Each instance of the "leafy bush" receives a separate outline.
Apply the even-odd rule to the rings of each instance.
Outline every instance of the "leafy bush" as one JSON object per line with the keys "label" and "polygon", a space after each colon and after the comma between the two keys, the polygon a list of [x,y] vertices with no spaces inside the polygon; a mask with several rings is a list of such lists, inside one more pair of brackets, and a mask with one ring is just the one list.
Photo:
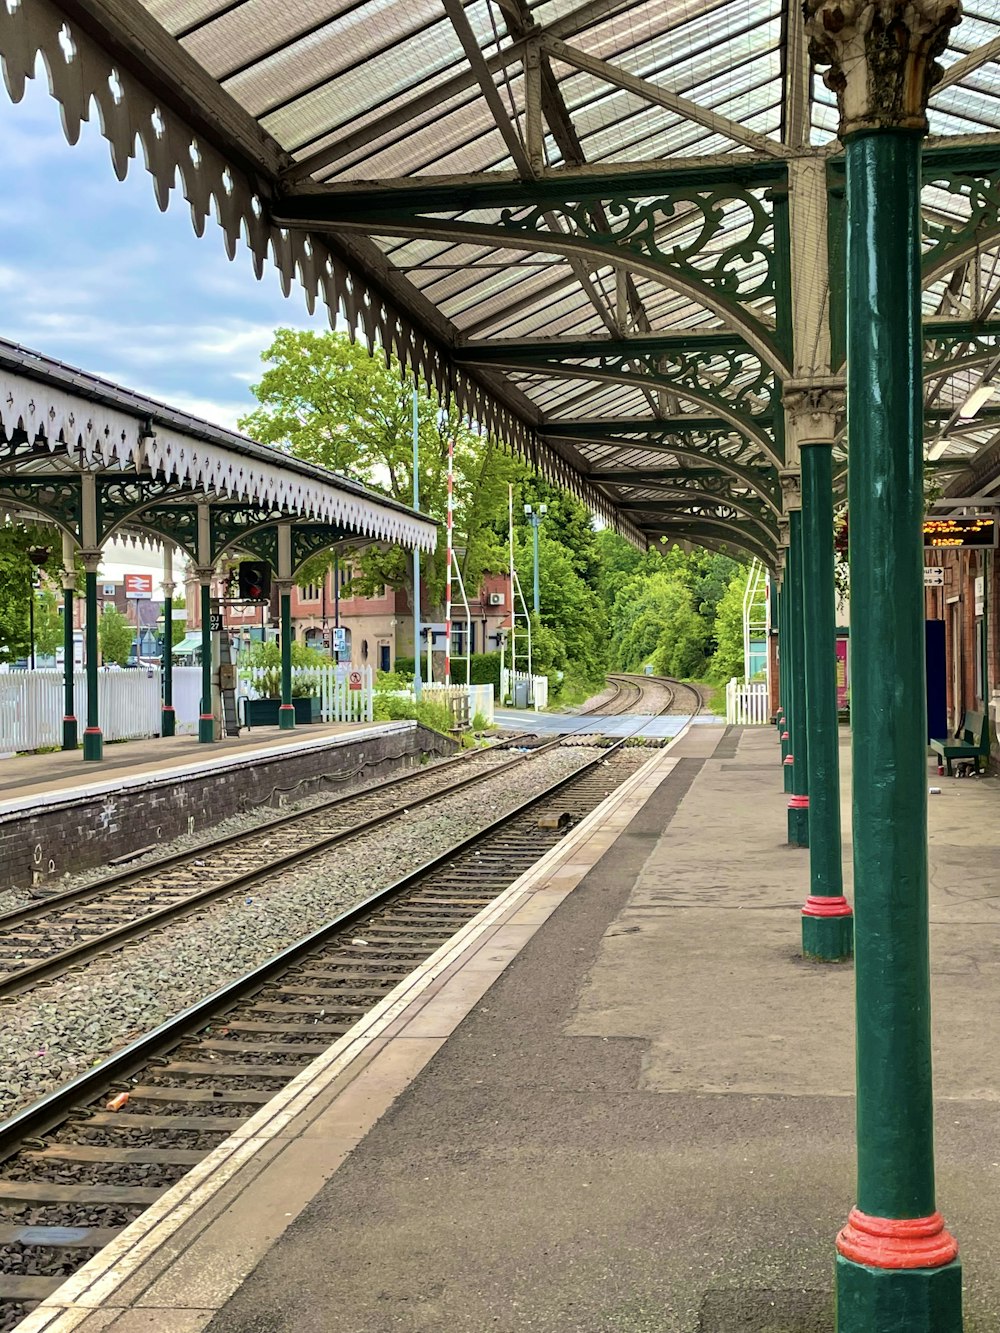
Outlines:
{"label": "leafy bush", "polygon": [[422,699],[419,703],[412,699],[388,693],[376,693],[373,702],[373,720],[378,721],[403,720],[414,720],[428,728],[444,734],[451,734],[451,715],[446,705]]}
{"label": "leafy bush", "polygon": [[415,672],[415,661],[413,657],[405,657],[397,654],[395,658],[395,672],[399,675],[407,675],[412,679]]}
{"label": "leafy bush", "polygon": [[398,670],[394,672],[387,672],[379,670],[376,674],[375,686],[376,690],[388,691],[408,689],[412,681],[412,676],[408,677],[405,673]]}
{"label": "leafy bush", "polygon": [[[276,698],[281,696],[281,653],[279,644],[273,640],[251,644],[240,653],[239,663],[240,667],[259,669],[263,674],[252,682],[264,697]],[[294,640],[291,646],[291,663],[293,667],[324,667],[330,665],[330,660],[324,653]],[[293,678],[292,697],[309,697],[318,693],[318,679],[314,676],[305,675]]]}
{"label": "leafy bush", "polygon": [[[475,654],[470,655],[471,684],[492,684],[498,695],[500,687],[500,669],[501,659],[499,653]],[[465,675],[466,662],[464,657],[458,658],[453,657],[451,663],[451,672],[452,682],[456,684],[466,684]]]}

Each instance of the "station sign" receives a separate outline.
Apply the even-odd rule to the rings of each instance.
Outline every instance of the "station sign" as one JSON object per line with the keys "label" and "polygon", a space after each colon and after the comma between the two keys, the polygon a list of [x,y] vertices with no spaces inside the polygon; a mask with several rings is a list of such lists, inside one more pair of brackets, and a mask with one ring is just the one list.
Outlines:
{"label": "station sign", "polygon": [[211,633],[220,633],[223,628],[223,614],[220,612],[212,612],[209,617],[209,628]]}
{"label": "station sign", "polygon": [[124,577],[124,592],[127,600],[151,600],[153,593],[153,574],[144,574],[126,573]]}
{"label": "station sign", "polygon": [[945,583],[945,570],[943,566],[924,566],[924,587],[942,587]]}
{"label": "station sign", "polygon": [[974,548],[995,547],[997,543],[996,520],[991,517],[927,518],[923,524],[923,543],[926,548],[944,549],[953,548]]}
{"label": "station sign", "polygon": [[339,656],[346,648],[346,629],[343,627],[334,627],[332,631],[332,645]]}

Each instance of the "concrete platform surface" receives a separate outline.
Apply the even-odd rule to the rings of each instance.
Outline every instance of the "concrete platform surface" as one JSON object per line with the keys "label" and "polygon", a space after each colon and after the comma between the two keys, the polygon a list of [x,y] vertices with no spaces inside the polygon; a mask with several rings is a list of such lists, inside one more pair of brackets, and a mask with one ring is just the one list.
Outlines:
{"label": "concrete platform surface", "polygon": [[[852,968],[807,964],[799,957],[799,908],[807,890],[808,853],[785,846],[785,805],[774,731],[703,726],[656,756],[604,826],[577,830],[524,885],[427,969],[423,982],[321,1057],[283,1111],[266,1108],[233,1140],[153,1209],[153,1225],[136,1224],[119,1254],[93,1261],[22,1325],[26,1333],[399,1333],[514,1333],[831,1333],[833,1239],[853,1201]],[[1000,1329],[1000,1050],[990,1034],[990,1016],[1000,1004],[1000,822],[996,818],[1000,782],[931,778],[943,793],[930,797],[939,1203],[963,1248],[968,1333]],[[348,1038],[368,1041],[349,1059]]]}
{"label": "concrete platform surface", "polygon": [[107,744],[101,761],[83,761],[81,750],[18,755],[0,759],[0,816],[48,794],[69,795],[75,791],[118,790],[129,780],[140,781],[166,773],[175,778],[187,772],[204,771],[205,766],[251,761],[259,755],[320,743],[334,737],[379,734],[387,727],[399,729],[403,724],[375,723],[316,723],[285,732],[276,727],[257,727],[206,745],[193,736],[157,737]]}

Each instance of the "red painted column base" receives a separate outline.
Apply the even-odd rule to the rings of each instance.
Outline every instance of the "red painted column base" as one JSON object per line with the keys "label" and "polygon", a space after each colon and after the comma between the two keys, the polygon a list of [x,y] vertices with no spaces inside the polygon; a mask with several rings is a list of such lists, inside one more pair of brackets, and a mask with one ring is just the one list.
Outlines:
{"label": "red painted column base", "polygon": [[958,1243],[946,1229],[941,1214],[936,1212],[926,1217],[914,1219],[893,1219],[870,1216],[853,1207],[847,1223],[837,1237],[836,1246],[839,1253],[853,1262],[873,1268],[890,1269],[921,1269],[941,1267],[954,1261],[958,1254]]}
{"label": "red painted column base", "polygon": [[802,909],[802,915],[817,917],[849,917],[853,915],[851,906],[843,895],[830,897],[810,895],[807,899]]}
{"label": "red painted column base", "polygon": [[808,795],[792,795],[789,800],[788,805],[789,809],[809,809],[809,799]]}
{"label": "red painted column base", "polygon": [[789,767],[794,764],[794,756],[790,754],[783,761],[784,766]]}

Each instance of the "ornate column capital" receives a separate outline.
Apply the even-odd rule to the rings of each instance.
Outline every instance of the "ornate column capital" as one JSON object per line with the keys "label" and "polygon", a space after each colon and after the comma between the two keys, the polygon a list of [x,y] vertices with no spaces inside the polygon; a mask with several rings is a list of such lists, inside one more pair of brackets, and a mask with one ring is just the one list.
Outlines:
{"label": "ornate column capital", "polygon": [[833,446],[842,426],[846,402],[844,381],[840,378],[829,377],[786,381],[782,399],[785,410],[786,446],[789,458],[797,458],[799,449],[805,446],[819,444]]}
{"label": "ornate column capital", "polygon": [[935,58],[946,49],[949,31],[961,18],[961,0],[804,0],[803,10],[810,57],[817,66],[829,66],[823,81],[837,96],[840,115],[840,138],[860,131],[887,129],[927,131],[926,107],[931,89],[943,73]]}
{"label": "ornate column capital", "polygon": [[801,474],[798,468],[786,468],[779,471],[779,478],[782,494],[783,509],[785,518],[779,521],[779,540],[788,545],[787,529],[788,525],[787,515],[794,510],[800,510],[802,506],[801,485]]}

